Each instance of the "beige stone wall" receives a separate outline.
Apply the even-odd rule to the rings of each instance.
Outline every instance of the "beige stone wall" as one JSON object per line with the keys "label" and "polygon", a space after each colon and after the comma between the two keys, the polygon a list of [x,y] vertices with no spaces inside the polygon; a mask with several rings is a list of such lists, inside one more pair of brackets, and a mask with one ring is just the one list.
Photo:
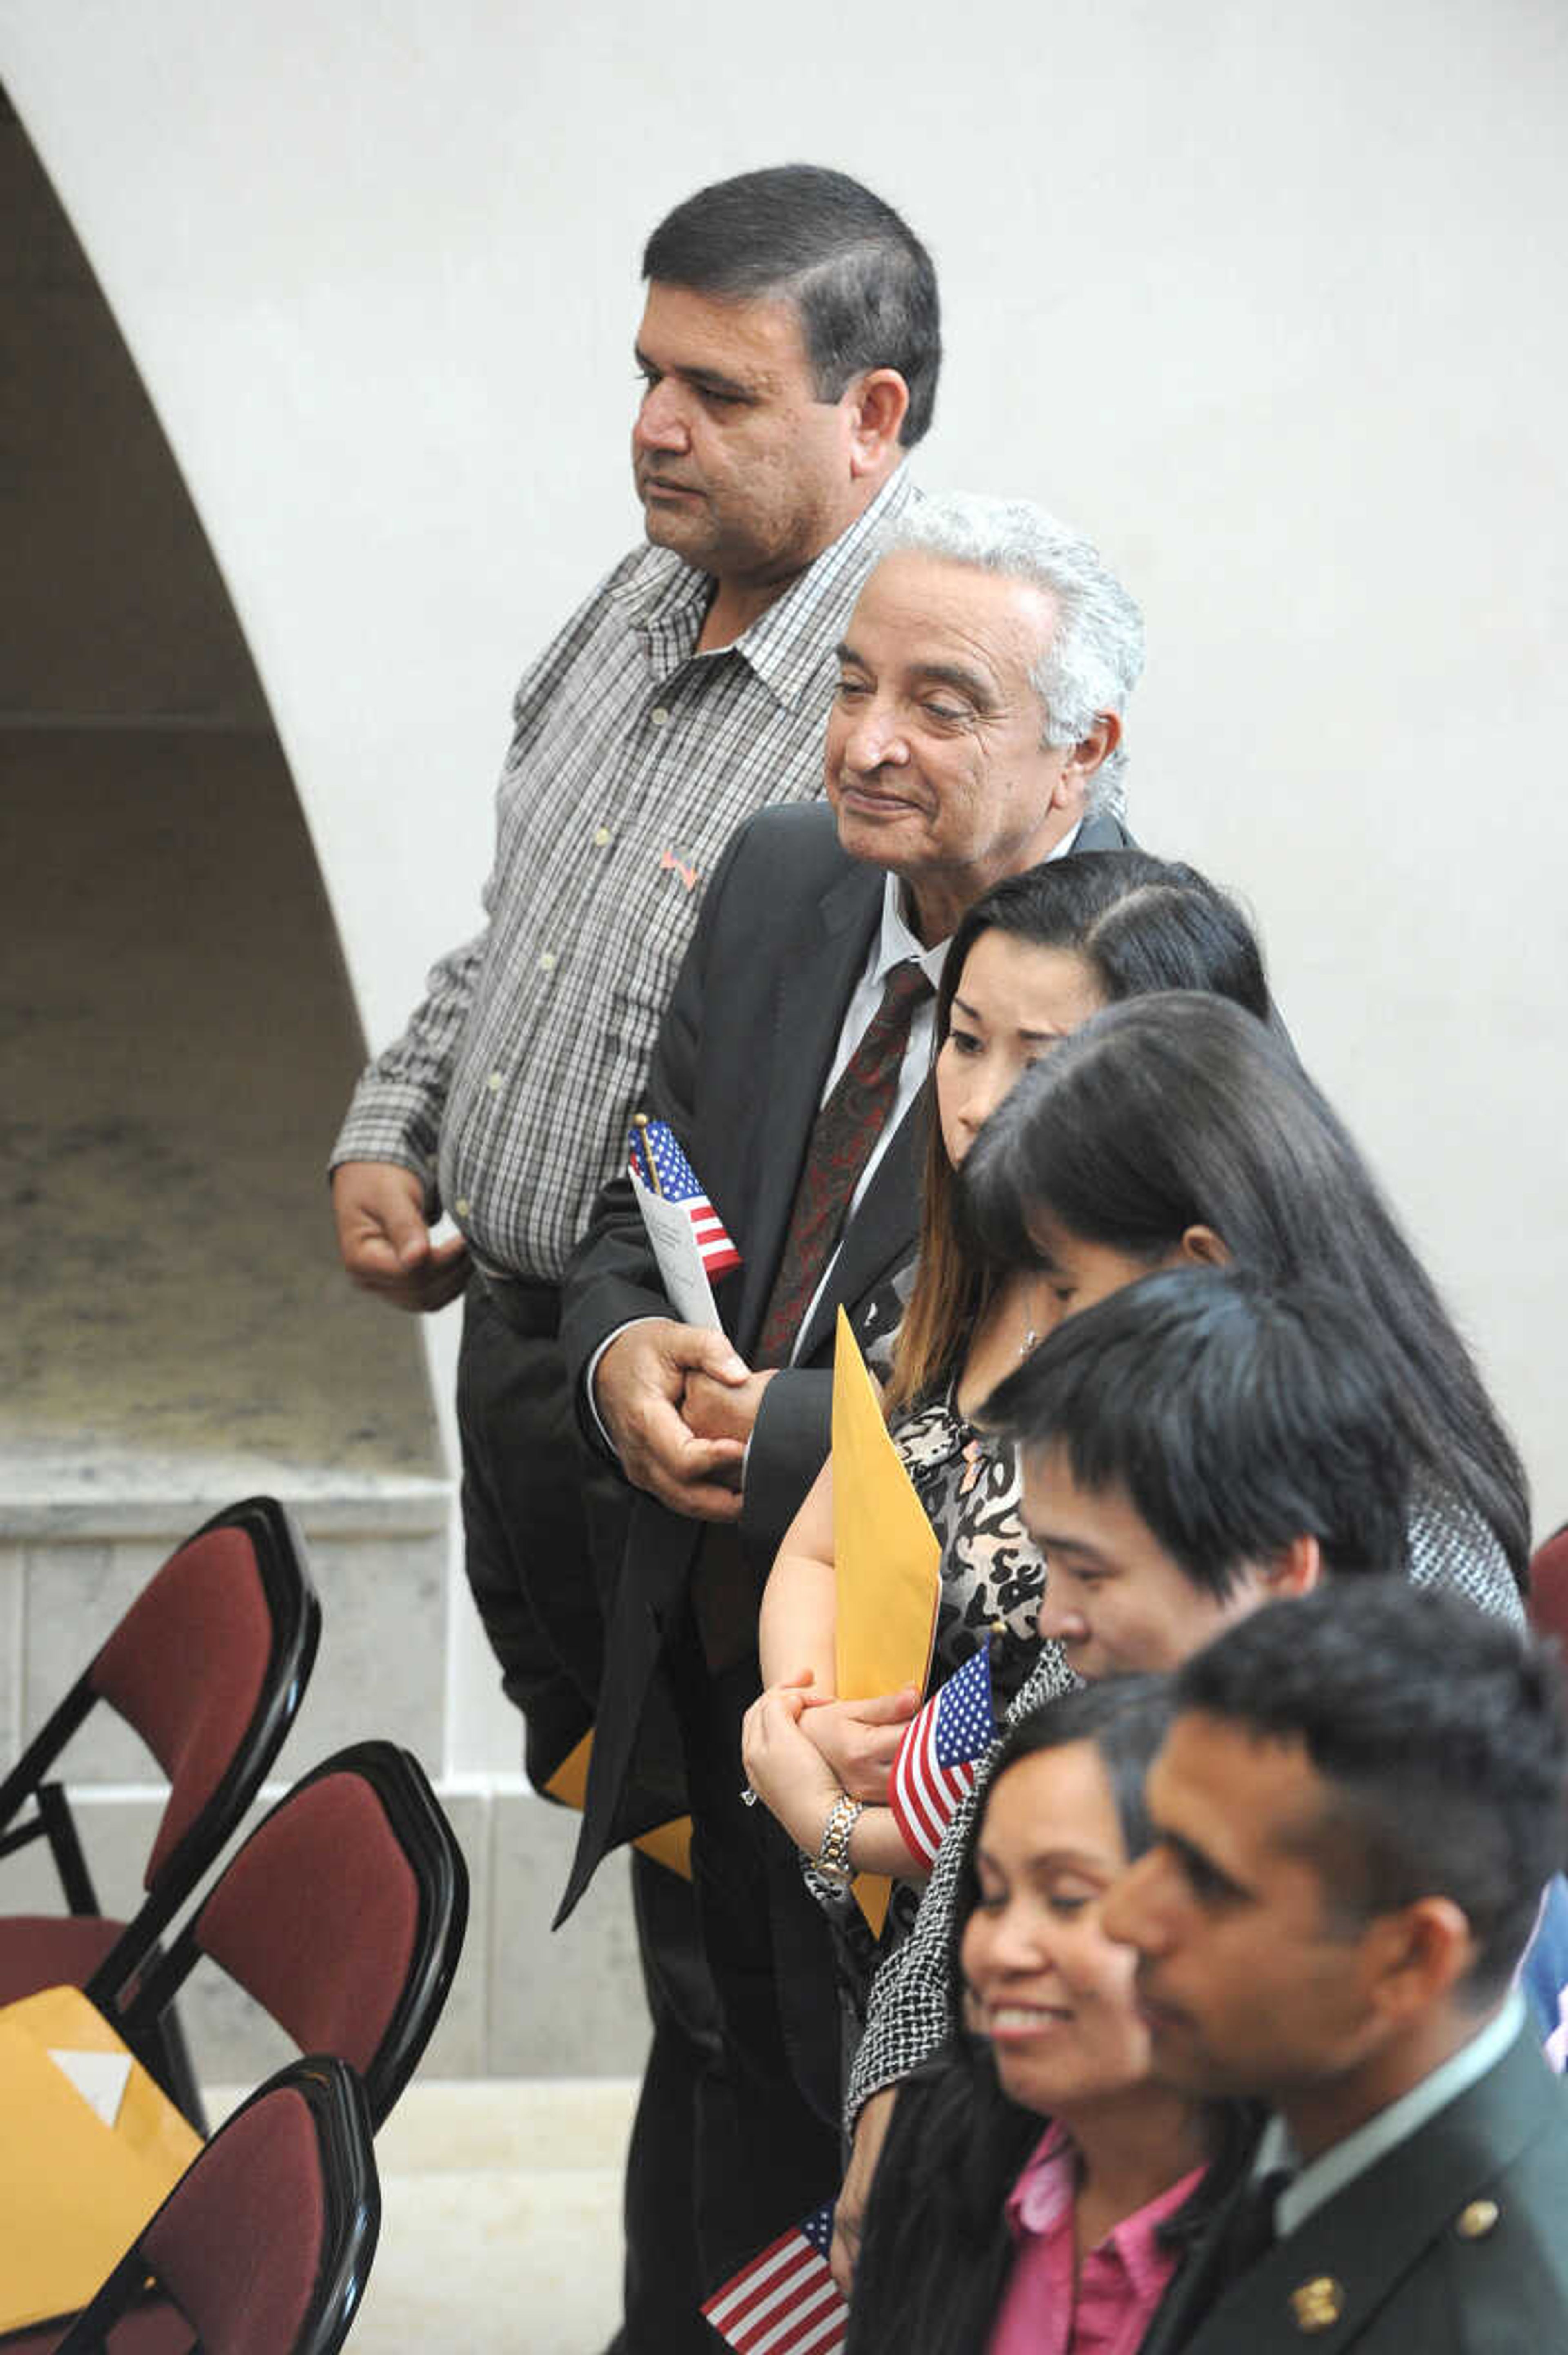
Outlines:
{"label": "beige stone wall", "polygon": [[[301,1521],[324,1619],[315,1679],[277,1765],[277,1789],[337,1746],[377,1733],[411,1747],[437,1783],[470,1869],[473,1915],[462,1966],[426,2070],[451,2074],[613,2074],[637,2068],[645,2039],[623,1870],[613,1868],[560,1942],[549,1934],[575,1828],[507,1775],[453,1777],[450,1641],[453,1502],[417,1330],[352,1293],[336,1265],[322,1174],[325,1151],[364,1051],[336,936],[289,772],[211,552],[115,326],[16,119],[0,111],[0,462],[8,561],[0,562],[0,922],[8,974],[0,1023],[0,1163],[6,1182],[0,1352],[0,1760],[35,1732],[167,1551],[219,1505],[257,1490],[283,1495]],[[125,1726],[100,1709],[62,1761],[101,1902],[121,1917],[133,1908],[162,1802],[156,1766]],[[203,1968],[182,2004],[200,2073],[210,2082],[251,2081],[283,2053],[280,2035],[217,1971]],[[60,1902],[46,1850],[36,1847],[0,1867],[0,1907],[19,1913]]]}

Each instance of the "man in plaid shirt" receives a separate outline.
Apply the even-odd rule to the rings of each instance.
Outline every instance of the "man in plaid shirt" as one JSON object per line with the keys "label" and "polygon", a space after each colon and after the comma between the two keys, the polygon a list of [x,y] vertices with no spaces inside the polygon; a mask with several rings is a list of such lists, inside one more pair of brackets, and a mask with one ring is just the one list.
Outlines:
{"label": "man in plaid shirt", "polygon": [[[529,1776],[542,1785],[592,1722],[603,1639],[592,1560],[616,1564],[625,1491],[582,1448],[557,1339],[560,1278],[600,1188],[623,1161],[661,1012],[721,844],[760,805],[821,794],[823,730],[837,677],[835,650],[885,530],[912,497],[901,459],[930,424],[940,355],[937,291],[929,256],[895,212],[843,174],[791,165],[744,175],[697,193],[659,225],[643,255],[648,294],[635,345],[645,390],[633,432],[634,472],[648,543],[619,564],[523,678],[497,797],[497,849],[480,934],[436,965],[407,1030],[362,1077],[333,1155],[333,1198],[342,1256],[353,1279],[401,1308],[433,1311],[467,1287],[458,1393],[467,1573],[508,1694],[525,1714]],[[729,1356],[720,1335],[692,1334],[693,1364]],[[459,1233],[434,1244],[429,1226],[444,1208]]]}

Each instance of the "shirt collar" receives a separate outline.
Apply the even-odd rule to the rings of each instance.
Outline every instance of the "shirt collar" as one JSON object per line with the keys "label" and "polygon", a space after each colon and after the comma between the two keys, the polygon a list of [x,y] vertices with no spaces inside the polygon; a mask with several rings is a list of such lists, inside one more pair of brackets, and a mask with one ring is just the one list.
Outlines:
{"label": "shirt collar", "polygon": [[[743,658],[780,703],[793,709],[818,673],[827,652],[822,638],[823,613],[841,602],[847,586],[859,586],[869,568],[868,552],[918,496],[902,462],[869,505],[731,645],[700,659]],[[642,640],[653,676],[661,683],[692,657],[713,591],[712,578],[663,549],[649,550],[647,564],[636,567],[618,591],[630,626]]]}
{"label": "shirt collar", "polygon": [[613,591],[624,611],[629,628],[641,644],[653,678],[660,685],[691,658],[714,586],[709,576],[689,566],[669,549],[650,546]]}
{"label": "shirt collar", "polygon": [[[891,872],[885,874],[882,914],[871,978],[880,986],[894,965],[912,958],[921,964],[933,990],[939,989],[951,939],[945,940],[928,949],[923,947],[904,916],[902,885]],[[1082,819],[1048,852],[1044,864],[1068,855],[1082,828]]]}
{"label": "shirt collar", "polygon": [[[1014,2238],[1050,2232],[1070,2210],[1076,2196],[1076,2152],[1069,2136],[1061,2123],[1053,2123],[1031,2155],[1007,2200],[1007,2217]],[[1205,2169],[1200,2166],[1115,2226],[1099,2246],[1103,2252],[1114,2252],[1140,2296],[1150,2285],[1163,2286],[1171,2259],[1157,2239],[1158,2228],[1193,2192]]]}
{"label": "shirt collar", "polygon": [[1072,2203],[1075,2193],[1075,2153],[1063,2126],[1053,2122],[1032,2151],[1005,2202],[1008,2222],[1016,2239],[1025,2232],[1040,2233],[1050,2230]]}
{"label": "shirt collar", "polygon": [[1527,2015],[1522,1998],[1513,1989],[1496,2014],[1445,2062],[1304,2168],[1285,2122],[1277,2114],[1271,2116],[1259,2141],[1252,2170],[1254,2180],[1275,2169],[1300,2169],[1276,2197],[1275,2219],[1279,2235],[1288,2234],[1383,2156],[1410,2138],[1495,2065],[1525,2025]]}
{"label": "shirt collar", "polygon": [[874,954],[874,966],[869,977],[880,988],[893,967],[911,959],[920,964],[933,990],[939,989],[950,941],[944,940],[929,948],[924,947],[906,920],[903,911],[901,884],[891,872],[885,874],[881,921]]}

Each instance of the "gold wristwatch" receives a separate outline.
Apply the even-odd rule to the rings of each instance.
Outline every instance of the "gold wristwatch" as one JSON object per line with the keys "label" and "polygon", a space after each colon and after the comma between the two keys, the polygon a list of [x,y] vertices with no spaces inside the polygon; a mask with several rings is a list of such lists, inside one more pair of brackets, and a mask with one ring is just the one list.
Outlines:
{"label": "gold wristwatch", "polygon": [[827,1817],[817,1854],[811,1861],[814,1869],[827,1880],[846,1884],[854,1878],[854,1870],[848,1858],[853,1827],[864,1811],[864,1804],[840,1792]]}

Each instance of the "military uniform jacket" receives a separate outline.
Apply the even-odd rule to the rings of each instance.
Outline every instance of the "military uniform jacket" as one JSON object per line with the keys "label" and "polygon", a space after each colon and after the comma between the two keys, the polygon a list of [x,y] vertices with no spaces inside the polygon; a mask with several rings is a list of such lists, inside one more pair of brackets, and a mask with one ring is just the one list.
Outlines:
{"label": "military uniform jacket", "polygon": [[1227,2227],[1223,2213],[1177,2279],[1143,2344],[1140,2355],[1264,2355],[1297,2349],[1370,2355],[1563,2355],[1568,2349],[1568,2092],[1545,2065],[1528,2024],[1493,2068],[1402,2144],[1352,2180],[1214,2299],[1215,2274]]}

